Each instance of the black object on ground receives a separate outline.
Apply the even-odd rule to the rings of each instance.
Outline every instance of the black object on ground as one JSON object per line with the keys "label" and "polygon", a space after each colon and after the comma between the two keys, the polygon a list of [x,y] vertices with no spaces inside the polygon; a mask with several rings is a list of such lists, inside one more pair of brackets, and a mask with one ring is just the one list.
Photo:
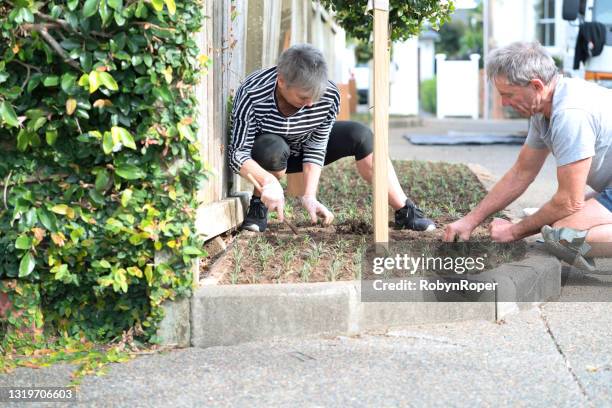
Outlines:
{"label": "black object on ground", "polygon": [[404,138],[413,144],[418,145],[478,145],[499,144],[522,145],[525,140],[525,135],[511,134],[497,134],[479,133],[457,132],[448,132],[448,134],[420,134],[404,135]]}

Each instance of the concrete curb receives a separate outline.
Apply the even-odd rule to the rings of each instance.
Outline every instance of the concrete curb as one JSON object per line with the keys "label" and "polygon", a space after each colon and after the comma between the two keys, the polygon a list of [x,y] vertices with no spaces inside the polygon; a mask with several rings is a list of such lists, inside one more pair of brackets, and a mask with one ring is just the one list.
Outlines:
{"label": "concrete curb", "polygon": [[191,301],[191,346],[206,347],[229,345],[277,337],[295,337],[326,334],[335,335],[352,335],[374,330],[384,330],[395,327],[476,319],[495,320],[522,309],[530,307],[536,302],[542,302],[559,297],[561,289],[561,265],[557,260],[546,255],[535,248],[530,248],[526,259],[499,267],[482,275],[483,280],[492,277],[498,283],[497,298],[502,301],[488,302],[448,302],[444,303],[422,302],[360,302],[361,282],[357,281],[296,284],[222,285],[208,285],[197,289]]}

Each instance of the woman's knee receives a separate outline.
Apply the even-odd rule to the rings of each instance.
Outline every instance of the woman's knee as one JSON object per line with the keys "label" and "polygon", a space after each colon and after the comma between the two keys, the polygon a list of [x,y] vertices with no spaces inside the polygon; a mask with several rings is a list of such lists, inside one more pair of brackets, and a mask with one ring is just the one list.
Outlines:
{"label": "woman's knee", "polygon": [[353,142],[355,149],[355,159],[360,160],[366,157],[373,152],[373,134],[370,128],[358,122],[351,122],[350,131],[351,138]]}
{"label": "woman's knee", "polygon": [[252,159],[258,163],[263,168],[268,171],[277,172],[285,170],[287,166],[287,162],[290,152],[290,148],[284,139],[278,135],[270,134],[263,134],[256,138],[251,153]]}

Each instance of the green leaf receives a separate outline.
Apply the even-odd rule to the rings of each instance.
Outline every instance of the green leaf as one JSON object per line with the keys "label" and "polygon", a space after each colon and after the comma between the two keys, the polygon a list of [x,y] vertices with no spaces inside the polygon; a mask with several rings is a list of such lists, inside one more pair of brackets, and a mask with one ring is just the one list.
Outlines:
{"label": "green leaf", "polygon": [[129,241],[132,245],[139,245],[144,241],[144,237],[140,234],[134,234],[130,236]]}
{"label": "green leaf", "polygon": [[107,0],[108,5],[115,10],[120,11],[123,7],[123,0]]}
{"label": "green leaf", "polygon": [[112,17],[113,12],[111,10],[108,6],[107,4],[107,0],[99,0],[99,13],[102,20],[103,26],[105,26]]}
{"label": "green leaf", "polygon": [[54,214],[50,213],[46,208],[38,208],[36,212],[39,220],[44,227],[51,232],[55,232],[57,229],[57,220]]}
{"label": "green leaf", "polygon": [[167,103],[172,103],[173,101],[172,93],[165,87],[157,87],[152,90],[153,95]]}
{"label": "green leaf", "polygon": [[115,173],[119,176],[125,179],[129,180],[133,180],[143,178],[147,175],[140,167],[133,165],[129,165],[125,164],[127,165],[120,166],[115,169]]}
{"label": "green leaf", "polygon": [[30,133],[24,129],[23,129],[18,133],[17,140],[17,149],[22,152],[26,150],[30,143]]}
{"label": "green leaf", "polygon": [[123,146],[131,149],[136,150],[136,146],[133,137],[125,128],[115,126],[111,128],[111,132],[113,140],[119,140]]}
{"label": "green leaf", "polygon": [[79,85],[85,88],[89,87],[89,78],[87,74],[83,74],[80,78],[78,82]]}
{"label": "green leaf", "polygon": [[7,101],[3,101],[0,105],[0,117],[4,123],[12,127],[19,127],[19,122],[15,112],[11,104]]}
{"label": "green leaf", "polygon": [[50,130],[45,133],[47,145],[53,146],[57,139],[58,135],[58,131],[56,130]]}
{"label": "green leaf", "polygon": [[150,284],[153,280],[152,266],[151,265],[147,265],[145,268],[144,272],[147,282]]}
{"label": "green leaf", "polygon": [[76,76],[75,76],[71,74],[64,74],[61,79],[61,87],[64,92],[68,94],[75,85],[76,83]]}
{"label": "green leaf", "polygon": [[107,184],[108,186],[109,179],[110,179],[106,170],[102,170],[97,174],[95,182],[95,189],[99,192],[101,192],[106,189]]}
{"label": "green leaf", "polygon": [[68,0],[67,4],[68,8],[70,11],[74,11],[78,6],[79,4],[79,0]]}
{"label": "green leaf", "polygon": [[123,207],[127,207],[128,204],[132,197],[133,192],[131,189],[127,189],[123,191],[121,197],[121,204]]}
{"label": "green leaf", "polygon": [[116,12],[114,15],[116,24],[121,27],[126,23],[126,18],[121,15],[120,13]]}
{"label": "green leaf", "polygon": [[[135,17],[143,19],[146,18],[148,13],[147,12],[148,10],[144,3],[144,1],[140,0],[138,3],[135,13]],[[163,8],[163,3],[162,6]]]}
{"label": "green leaf", "polygon": [[152,0],[151,2],[153,6],[154,9],[159,12],[163,10],[163,6],[164,4],[163,0]]}
{"label": "green leaf", "polygon": [[58,85],[60,81],[60,80],[59,76],[47,76],[43,81],[43,85],[46,87],[53,87]]}
{"label": "green leaf", "polygon": [[104,268],[109,269],[111,268],[111,264],[106,260],[104,259],[100,261],[100,266]]}
{"label": "green leaf", "polygon": [[183,248],[183,254],[195,256],[203,256],[206,254],[201,250],[193,246],[187,246]]}
{"label": "green leaf", "polygon": [[186,139],[193,143],[195,143],[195,138],[191,129],[189,125],[185,125],[179,122],[177,125],[177,129],[181,137]]}
{"label": "green leaf", "polygon": [[114,144],[112,136],[109,132],[105,132],[103,137],[103,141],[102,145],[104,153],[108,155],[108,154],[112,153],[114,148]]}
{"label": "green leaf", "polygon": [[103,85],[107,88],[111,90],[116,91],[118,90],[118,84],[110,74],[106,72],[100,72],[99,74],[99,78]]}
{"label": "green leaf", "polygon": [[105,198],[101,193],[96,190],[92,189],[88,191],[88,194],[92,201],[96,204],[100,206],[103,206],[106,202]]}
{"label": "green leaf", "polygon": [[66,215],[69,207],[65,204],[60,204],[53,206],[50,210],[54,213],[62,215]]}
{"label": "green leaf", "polygon": [[25,250],[30,249],[32,244],[32,239],[26,235],[20,235],[15,242],[15,248]]}
{"label": "green leaf", "polygon": [[168,9],[170,15],[174,15],[176,11],[176,7],[175,2],[174,0],[165,0],[165,3]]}
{"label": "green leaf", "polygon": [[34,270],[35,264],[35,260],[31,253],[29,252],[22,257],[19,268],[19,275],[18,275],[20,278],[28,276]]}
{"label": "green leaf", "polygon": [[89,85],[89,90],[90,94],[94,93],[99,87],[101,85],[101,81],[100,72],[94,70],[90,72],[88,77]]}
{"label": "green leaf", "polygon": [[87,18],[88,18],[96,14],[98,11],[99,0],[86,0],[84,5],[83,8],[83,16]]}

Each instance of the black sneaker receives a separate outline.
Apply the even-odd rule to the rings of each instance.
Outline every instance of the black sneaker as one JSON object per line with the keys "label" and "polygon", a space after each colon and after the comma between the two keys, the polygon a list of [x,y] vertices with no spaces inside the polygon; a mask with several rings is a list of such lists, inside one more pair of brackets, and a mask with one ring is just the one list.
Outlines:
{"label": "black sneaker", "polygon": [[245,219],[242,225],[242,229],[244,229],[256,232],[264,232],[267,226],[267,216],[268,210],[259,197],[253,196],[251,199],[248,211]]}
{"label": "black sneaker", "polygon": [[406,228],[411,230],[420,231],[430,231],[436,228],[435,224],[432,220],[425,218],[423,212],[408,198],[404,207],[395,211],[395,229],[401,229]]}

